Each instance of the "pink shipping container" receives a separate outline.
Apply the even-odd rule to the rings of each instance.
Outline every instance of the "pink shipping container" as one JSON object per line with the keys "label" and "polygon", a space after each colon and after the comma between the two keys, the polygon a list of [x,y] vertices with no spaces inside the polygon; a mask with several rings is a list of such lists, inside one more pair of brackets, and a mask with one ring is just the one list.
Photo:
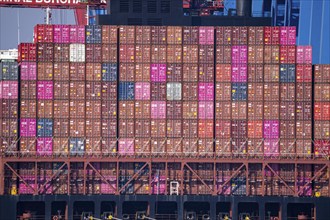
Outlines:
{"label": "pink shipping container", "polygon": [[53,25],[39,24],[37,24],[34,28],[34,43],[35,43],[54,42],[53,38],[54,34]]}
{"label": "pink shipping container", "polygon": [[234,82],[247,82],[247,65],[245,64],[234,64],[232,65],[232,69],[231,76],[232,74],[231,81]]}
{"label": "pink shipping container", "polygon": [[150,83],[146,82],[136,82],[135,85],[135,93],[134,93],[136,101],[137,100],[150,100]]}
{"label": "pink shipping container", "polygon": [[16,81],[1,81],[0,84],[0,98],[7,99],[17,99],[18,97],[18,82]]}
{"label": "pink shipping container", "polygon": [[203,44],[210,45],[214,44],[214,27],[199,27],[199,44]]}
{"label": "pink shipping container", "polygon": [[280,27],[264,27],[264,40],[265,44],[276,45],[280,44]]}
{"label": "pink shipping container", "polygon": [[166,64],[151,64],[150,69],[150,78],[152,82],[165,82],[166,80]]}
{"label": "pink shipping container", "polygon": [[37,155],[44,156],[51,156],[52,154],[53,149],[53,145],[52,138],[50,137],[48,138],[38,138],[37,141]]}
{"label": "pink shipping container", "polygon": [[277,139],[265,139],[264,142],[264,156],[269,157],[275,157],[279,155],[279,140]]}
{"label": "pink shipping container", "polygon": [[20,135],[23,137],[32,137],[36,136],[36,131],[37,126],[36,123],[36,119],[26,119],[22,118],[21,120],[20,118]]}
{"label": "pink shipping container", "polygon": [[37,97],[38,99],[51,100],[53,99],[53,81],[38,81],[37,84]]}
{"label": "pink shipping container", "polygon": [[200,101],[198,104],[198,118],[201,119],[213,119],[214,115],[214,103],[210,101]]}
{"label": "pink shipping container", "polygon": [[34,62],[21,62],[20,64],[21,70],[20,75],[21,73],[21,80],[36,80],[37,70],[37,64]]}
{"label": "pink shipping container", "polygon": [[246,45],[242,46],[232,46],[232,63],[237,64],[237,63],[246,64],[247,62],[247,53],[248,49]]}
{"label": "pink shipping container", "polygon": [[122,155],[133,155],[134,153],[134,139],[131,139],[121,138],[118,143],[118,153]]}
{"label": "pink shipping container", "polygon": [[85,43],[85,26],[81,25],[70,25],[70,35],[69,33],[70,40],[69,38],[70,42],[71,43]]}
{"label": "pink shipping container", "polygon": [[26,176],[28,175],[23,175],[23,180],[24,178],[25,182],[27,182],[29,186],[25,185],[26,184],[20,181],[19,186],[19,194],[32,194],[36,193],[34,191],[36,187],[35,186],[35,177],[34,175]]}
{"label": "pink shipping container", "polygon": [[151,118],[154,119],[165,119],[166,117],[166,102],[164,101],[152,101],[151,104]]}
{"label": "pink shipping container", "polygon": [[68,25],[55,25],[53,26],[54,32],[54,42],[57,43],[70,43],[70,26]]}
{"label": "pink shipping container", "polygon": [[292,26],[293,27],[280,27],[280,44],[283,45],[295,45],[296,43],[296,27]]}
{"label": "pink shipping container", "polygon": [[279,138],[279,131],[280,125],[278,120],[264,120],[263,129],[263,137],[266,138]]}
{"label": "pink shipping container", "polygon": [[214,87],[213,83],[200,83],[198,84],[199,88],[198,93],[199,97],[198,100],[201,101],[210,101],[214,100]]}
{"label": "pink shipping container", "polygon": [[296,63],[299,64],[312,64],[312,46],[297,46],[296,51]]}
{"label": "pink shipping container", "polygon": [[152,194],[157,195],[161,194],[165,194],[166,188],[166,183],[165,185],[166,180],[166,176],[154,176],[152,182]]}

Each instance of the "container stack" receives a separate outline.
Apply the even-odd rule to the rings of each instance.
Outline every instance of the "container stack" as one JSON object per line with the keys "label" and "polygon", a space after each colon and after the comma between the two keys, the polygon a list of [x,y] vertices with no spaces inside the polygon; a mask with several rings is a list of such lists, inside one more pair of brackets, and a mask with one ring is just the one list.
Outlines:
{"label": "container stack", "polygon": [[2,137],[0,141],[0,152],[4,153],[9,155],[15,153],[17,150],[18,126],[18,66],[17,62],[13,60],[0,60],[0,113],[1,115],[0,120],[0,124],[1,128],[0,135]]}
{"label": "container stack", "polygon": [[329,159],[330,147],[330,65],[314,65],[314,82],[315,80],[314,87],[314,149],[316,157],[325,158]]}

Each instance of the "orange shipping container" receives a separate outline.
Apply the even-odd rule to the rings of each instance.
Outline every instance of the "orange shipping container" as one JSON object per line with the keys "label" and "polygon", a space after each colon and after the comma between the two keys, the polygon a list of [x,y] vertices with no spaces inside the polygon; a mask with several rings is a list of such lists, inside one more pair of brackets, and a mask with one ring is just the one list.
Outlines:
{"label": "orange shipping container", "polygon": [[151,26],[137,26],[135,27],[136,35],[136,44],[150,44],[151,42]]}
{"label": "orange shipping container", "polygon": [[20,113],[21,111],[20,117],[23,118],[36,118],[36,100],[21,100],[20,103]]}
{"label": "orange shipping container", "polygon": [[182,27],[176,26],[168,26],[167,29],[167,43],[170,44],[182,44]]}
{"label": "orange shipping container", "polygon": [[67,100],[54,100],[53,102],[54,118],[69,118],[69,101]]}
{"label": "orange shipping container", "polygon": [[117,36],[118,38],[117,30],[118,30],[117,26],[102,25],[102,43],[104,43],[108,44],[112,43],[116,44],[117,42]]}
{"label": "orange shipping container", "polygon": [[102,62],[106,63],[111,62],[117,62],[117,53],[118,49],[117,48],[117,44],[102,44]]}
{"label": "orange shipping container", "polygon": [[135,62],[138,63],[150,63],[151,57],[151,46],[149,45],[148,45],[139,44],[135,45]]}
{"label": "orange shipping container", "polygon": [[330,102],[315,102],[314,105],[314,119],[317,120],[330,120]]}
{"label": "orange shipping container", "polygon": [[262,119],[263,117],[263,111],[264,105],[263,107],[263,102],[259,101],[260,102],[254,101],[252,102],[248,102],[248,119],[251,120],[255,120]]}
{"label": "orange shipping container", "polygon": [[52,80],[53,78],[53,63],[49,62],[38,62],[37,67],[37,79],[40,80]]}
{"label": "orange shipping container", "polygon": [[57,62],[53,63],[54,79],[55,80],[59,80],[68,81],[70,77],[70,73],[69,75],[70,70],[70,66],[68,62],[60,63],[55,63]]}
{"label": "orange shipping container", "polygon": [[264,82],[279,82],[279,71],[280,73],[279,65],[273,64],[265,64],[264,67]]}
{"label": "orange shipping container", "polygon": [[37,117],[40,118],[52,118],[53,116],[53,101],[49,100],[39,100],[37,103],[37,110],[38,108]]}
{"label": "orange shipping container", "polygon": [[263,121],[261,120],[250,121],[249,119],[248,124],[248,138],[258,139],[259,138],[263,138]]}
{"label": "orange shipping container", "polygon": [[198,123],[198,137],[201,138],[212,138],[213,136],[213,120],[199,120]]}
{"label": "orange shipping container", "polygon": [[274,45],[270,46],[265,45],[264,50],[264,63],[266,63],[270,64],[270,63],[274,64],[278,64],[280,59],[279,60],[280,53],[279,46]]}
{"label": "orange shipping container", "polygon": [[101,81],[102,75],[101,67],[101,63],[86,63],[86,80],[89,81]]}
{"label": "orange shipping container", "polygon": [[231,82],[231,64],[216,64],[216,81],[219,82]]}

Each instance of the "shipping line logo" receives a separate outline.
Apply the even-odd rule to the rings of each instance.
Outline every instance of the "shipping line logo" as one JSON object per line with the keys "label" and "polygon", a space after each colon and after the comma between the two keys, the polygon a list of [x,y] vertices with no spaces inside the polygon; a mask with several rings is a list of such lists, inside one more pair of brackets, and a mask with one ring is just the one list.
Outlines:
{"label": "shipping line logo", "polygon": [[0,5],[15,5],[15,4],[19,5],[34,6],[32,5],[39,6],[37,5],[52,6],[77,6],[82,5],[82,6],[87,4],[92,5],[106,5],[106,0],[89,1],[83,0],[0,0]]}

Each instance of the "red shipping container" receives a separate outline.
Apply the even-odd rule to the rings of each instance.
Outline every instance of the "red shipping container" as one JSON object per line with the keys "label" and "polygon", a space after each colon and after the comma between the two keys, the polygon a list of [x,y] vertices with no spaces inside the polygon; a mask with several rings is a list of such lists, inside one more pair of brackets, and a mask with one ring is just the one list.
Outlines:
{"label": "red shipping container", "polygon": [[166,45],[151,45],[151,62],[154,63],[166,63],[166,59],[167,55],[166,53],[167,49]]}
{"label": "red shipping container", "polygon": [[197,137],[198,133],[198,120],[194,120],[186,119],[188,120],[183,119],[182,122],[182,136],[185,138],[193,138]]}
{"label": "red shipping container", "polygon": [[85,43],[85,26],[83,25],[70,25],[70,43]]}
{"label": "red shipping container", "polygon": [[118,124],[118,129],[119,137],[132,137],[132,139],[135,135],[134,120],[132,119],[119,119]]}
{"label": "red shipping container", "polygon": [[101,99],[104,100],[116,100],[117,98],[117,83],[115,82],[102,82],[102,90]]}
{"label": "red shipping container", "polygon": [[280,44],[280,27],[264,27],[264,40],[265,44],[277,45]]}
{"label": "red shipping container", "polygon": [[295,99],[295,83],[281,83],[280,86],[280,100],[283,101],[294,101]]}
{"label": "red shipping container", "polygon": [[279,119],[279,105],[278,101],[276,102],[270,102],[266,101],[268,102],[264,102],[264,119]]}
{"label": "red shipping container", "polygon": [[229,139],[231,135],[231,121],[229,120],[216,120],[215,123],[215,137],[220,139],[224,138],[228,138]]}
{"label": "red shipping container", "polygon": [[199,63],[213,63],[214,61],[214,46],[208,45],[199,45]]}
{"label": "red shipping container", "polygon": [[183,63],[183,81],[186,82],[197,82],[198,80],[198,64],[187,64]]}
{"label": "red shipping container", "polygon": [[151,105],[150,101],[135,101],[135,118],[138,119],[146,119],[150,118],[151,110]]}
{"label": "red shipping container", "polygon": [[263,139],[249,139],[247,144],[248,152],[249,156],[260,157],[264,156],[263,155],[264,144],[263,143]]}
{"label": "red shipping container", "polygon": [[151,42],[151,26],[135,26],[136,36],[136,44],[150,44]]}
{"label": "red shipping container", "polygon": [[69,118],[70,113],[69,110],[69,101],[67,100],[54,100],[53,103],[54,118]]}
{"label": "red shipping container", "polygon": [[219,101],[230,101],[231,99],[231,83],[216,83],[216,97],[215,99]]}
{"label": "red shipping container", "polygon": [[226,139],[216,139],[215,142],[215,149],[216,155],[223,156],[231,156],[231,140],[228,138],[224,138]]}
{"label": "red shipping container", "polygon": [[212,83],[204,83],[200,82],[199,84],[198,82],[198,88],[199,86],[198,93],[199,96],[198,100],[201,101],[210,101],[214,100],[214,84]]}
{"label": "red shipping container", "polygon": [[310,102],[296,102],[296,119],[299,120],[311,120],[312,118],[312,103]]}
{"label": "red shipping container", "polygon": [[57,62],[69,62],[70,53],[70,49],[69,44],[54,44],[54,61]]}
{"label": "red shipping container", "polygon": [[151,136],[154,137],[164,137],[165,139],[166,133],[166,120],[162,120],[156,119],[157,120],[152,120],[150,121],[151,131]]}
{"label": "red shipping container", "polygon": [[134,139],[126,138],[121,138],[120,140],[119,138],[118,147],[118,153],[121,155],[133,155],[134,153]]}
{"label": "red shipping container", "polygon": [[21,80],[36,80],[37,76],[37,64],[34,62],[25,62],[25,61],[20,63],[20,68]]}
{"label": "red shipping container", "polygon": [[150,146],[151,142],[150,138],[137,138],[136,137],[134,146],[135,150],[135,154],[145,155],[149,155],[151,152]]}
{"label": "red shipping container", "polygon": [[119,42],[122,44],[134,44],[135,42],[135,26],[119,26]]}
{"label": "red shipping container", "polygon": [[280,50],[279,46],[275,45],[269,46],[266,45],[264,48],[264,63],[269,63],[278,64],[280,60]]}
{"label": "red shipping container", "polygon": [[53,29],[54,35],[53,37],[54,41],[52,42],[57,43],[70,43],[70,25],[53,25]]}
{"label": "red shipping container", "polygon": [[36,44],[30,43],[20,43],[18,46],[18,62],[25,61],[36,61],[37,48]]}
{"label": "red shipping container", "polygon": [[231,114],[232,110],[231,107],[231,103],[230,101],[224,102],[226,101],[216,101],[215,105],[215,109],[216,119],[231,119]]}
{"label": "red shipping container", "polygon": [[133,119],[134,117],[134,103],[135,105],[134,101],[119,101],[119,118],[125,119],[128,118]]}
{"label": "red shipping container", "polygon": [[180,120],[173,120],[167,119],[167,132],[166,136],[169,137],[175,137],[179,138],[182,137],[182,121]]}
{"label": "red shipping container", "polygon": [[100,100],[101,98],[101,94],[102,86],[101,82],[89,81],[87,81],[85,87],[86,97],[84,98],[94,100]]}
{"label": "red shipping container", "polygon": [[167,62],[172,63],[181,63],[182,61],[182,45],[168,45],[167,48]]}
{"label": "red shipping container", "polygon": [[164,101],[152,101],[151,104],[151,118],[154,119],[165,119],[166,117],[166,102]]}
{"label": "red shipping container", "polygon": [[195,45],[199,43],[199,29],[198,27],[184,26],[183,29],[182,34],[183,32],[183,44],[190,44]]}
{"label": "red shipping container", "polygon": [[182,104],[182,113],[183,119],[197,119],[198,113],[198,102],[190,101],[183,101]]}
{"label": "red shipping container", "polygon": [[[25,137],[35,137],[37,133],[37,123],[36,119],[26,118],[21,118],[20,121],[20,136]],[[9,127],[7,126],[6,125],[6,121],[3,120],[2,123],[2,131],[4,135],[6,133],[5,128]],[[17,132],[17,126],[16,128],[16,134]]]}
{"label": "red shipping container", "polygon": [[262,120],[258,120],[250,121],[249,119],[248,124],[248,130],[247,137],[250,138],[254,138],[252,139],[259,138],[263,138],[263,124]]}
{"label": "red shipping container", "polygon": [[248,64],[248,81],[251,82],[263,82],[264,69],[264,65],[262,64]]}
{"label": "red shipping container", "polygon": [[296,121],[296,138],[299,139],[311,139],[312,137],[312,125],[311,121]]}
{"label": "red shipping container", "polygon": [[136,100],[150,100],[150,83],[146,82],[136,82],[135,85],[135,91],[134,95]]}
{"label": "red shipping container", "polygon": [[298,83],[305,82],[312,82],[312,65],[308,64],[297,64],[296,67],[296,80]]}
{"label": "red shipping container", "polygon": [[85,109],[86,111],[86,118],[101,118],[101,101],[99,100],[89,100],[91,101],[86,101],[86,102],[85,106],[86,105]]}
{"label": "red shipping container", "polygon": [[214,43],[214,27],[199,27],[199,44],[204,45],[213,45]]}
{"label": "red shipping container", "polygon": [[232,58],[231,55],[232,54],[231,51],[231,46],[217,45],[216,50],[216,63],[231,63]]}
{"label": "red shipping container", "polygon": [[255,101],[251,102],[248,102],[248,119],[251,120],[255,120],[262,119],[263,117],[263,111],[264,105],[263,107],[263,102],[260,102]]}
{"label": "red shipping container", "polygon": [[93,138],[89,137],[85,139],[85,150],[87,154],[96,155],[100,155],[101,153],[101,138]]}
{"label": "red shipping container", "polygon": [[135,60],[135,47],[134,45],[130,45],[120,44],[119,49],[119,61],[122,62],[134,62]]}
{"label": "red shipping container", "polygon": [[[20,103],[20,110],[21,112],[20,117],[25,118],[35,118],[36,116],[36,100],[21,100]],[[4,112],[3,108],[1,114],[2,115],[7,115]],[[17,116],[17,110],[15,115]],[[17,106],[16,107],[17,109]]]}
{"label": "red shipping container", "polygon": [[198,118],[201,119],[213,119],[214,115],[214,103],[210,101],[202,101],[198,102]]}
{"label": "red shipping container", "polygon": [[280,46],[280,63],[284,63],[295,64],[296,62],[296,46]]}
{"label": "red shipping container", "polygon": [[150,137],[151,133],[150,123],[150,119],[145,119],[147,120],[141,119],[136,119],[135,122],[135,136],[138,137]]}
{"label": "red shipping container", "polygon": [[264,156],[267,157],[275,157],[279,156],[279,140],[277,139],[265,139],[264,142]]}
{"label": "red shipping container", "polygon": [[166,40],[167,34],[167,27],[165,26],[151,26],[151,44],[166,44],[167,42],[167,38]]}
{"label": "red shipping container", "polygon": [[280,76],[280,66],[278,65],[273,65],[265,64],[264,69],[264,82],[279,82]]}
{"label": "red shipping container", "polygon": [[166,150],[166,139],[164,138],[155,138],[151,140],[151,153],[154,155],[165,156]]}
{"label": "red shipping container", "polygon": [[231,144],[231,150],[233,154],[246,154],[247,150],[247,140],[242,138],[234,138],[236,139],[232,139]]}
{"label": "red shipping container", "polygon": [[34,28],[34,43],[37,43],[54,42],[54,25],[42,24],[37,24]]}
{"label": "red shipping container", "polygon": [[314,65],[314,70],[315,82],[318,83],[318,82],[325,83],[329,83],[330,81],[330,65],[323,65],[317,64],[319,65]]}
{"label": "red shipping container", "polygon": [[280,119],[283,120],[295,120],[295,106],[296,108],[295,102],[280,102]]}
{"label": "red shipping container", "polygon": [[[20,90],[20,94],[22,99],[36,99],[37,97],[37,92],[36,87],[37,89],[36,82],[37,81],[21,81]],[[2,87],[0,90],[0,96],[1,98]],[[0,82],[0,86],[2,83],[3,82]]]}
{"label": "red shipping container", "polygon": [[223,27],[219,26],[217,27],[216,28],[216,44],[221,45],[231,45],[232,43],[232,28],[231,26]]}
{"label": "red shipping container", "polygon": [[7,99],[17,99],[18,97],[18,82],[16,81],[1,81],[0,84],[0,98]]}
{"label": "red shipping container", "polygon": [[330,102],[330,83],[315,83],[314,86],[314,101]]}
{"label": "red shipping container", "polygon": [[89,81],[101,81],[102,76],[101,63],[86,63],[86,80]]}
{"label": "red shipping container", "polygon": [[86,128],[85,135],[89,137],[101,137],[101,119],[86,119]]}
{"label": "red shipping container", "polygon": [[295,140],[293,139],[281,139],[279,144],[280,144],[279,148],[280,155],[284,157],[290,157],[288,158],[295,156],[296,147]]}
{"label": "red shipping container", "polygon": [[25,153],[27,153],[34,154],[36,150],[36,143],[37,141],[35,137],[21,137],[20,142],[20,152],[24,154]]}
{"label": "red shipping container", "polygon": [[85,74],[86,76],[85,69],[85,63],[81,63],[71,62],[70,65],[70,73],[69,71],[70,76],[70,80],[74,80],[74,81],[78,80],[80,81],[85,80]]}
{"label": "red shipping container", "polygon": [[247,137],[248,130],[247,129],[247,120],[231,120],[231,137],[233,138],[237,138],[242,139]]}
{"label": "red shipping container", "polygon": [[53,99],[53,82],[51,81],[38,81],[37,84],[37,98],[40,99],[50,100]]}
{"label": "red shipping container", "polygon": [[182,153],[182,139],[180,138],[168,138],[166,141],[166,148],[167,154],[172,155],[181,155]]}
{"label": "red shipping container", "polygon": [[312,64],[312,46],[297,46],[296,55],[296,59],[297,59],[296,63],[299,64]]}
{"label": "red shipping container", "polygon": [[330,135],[330,121],[314,121],[314,138],[317,139],[329,139]]}
{"label": "red shipping container", "polygon": [[149,82],[150,80],[150,65],[148,62],[147,64],[141,63],[135,63],[135,79],[136,81],[140,81]]}
{"label": "red shipping container", "polygon": [[[69,133],[69,119],[64,118],[60,119],[61,118],[55,118],[53,122],[53,133],[55,137],[66,137],[67,141],[68,141]],[[68,142],[67,142],[66,143],[68,146]],[[54,142],[55,144],[55,141]]]}
{"label": "red shipping container", "polygon": [[330,102],[315,102],[314,105],[314,120],[330,120]]}
{"label": "red shipping container", "polygon": [[53,149],[53,145],[52,138],[51,137],[47,138],[49,137],[45,138],[38,138],[37,141],[37,155],[44,156],[51,156],[52,154]]}
{"label": "red shipping container", "polygon": [[37,117],[40,118],[52,118],[53,116],[53,101],[51,100],[39,100],[37,103],[37,109],[38,109],[37,113]]}
{"label": "red shipping container", "polygon": [[151,83],[151,99],[152,101],[157,100],[166,100],[166,83],[159,83],[155,82],[157,83]]}
{"label": "red shipping container", "polygon": [[101,106],[101,117],[104,118],[109,118],[113,119],[117,118],[117,103],[113,101],[102,101]]}
{"label": "red shipping container", "polygon": [[183,45],[182,47],[183,59],[183,63],[198,63],[198,54],[199,50],[198,45]]}
{"label": "red shipping container", "polygon": [[329,157],[330,153],[330,141],[328,140],[315,140],[314,147],[315,148],[314,151],[316,157],[327,158]]}
{"label": "red shipping container", "polygon": [[214,80],[214,68],[213,64],[200,64],[199,67],[199,73],[198,78],[199,82],[213,82]]}
{"label": "red shipping container", "polygon": [[69,68],[69,63],[53,63],[53,68],[54,80],[68,81],[70,77],[69,71],[70,72]]}
{"label": "red shipping container", "polygon": [[232,70],[231,69],[231,65],[229,64],[216,64],[216,81],[221,82],[231,82],[231,74]]}
{"label": "red shipping container", "polygon": [[279,99],[279,84],[277,83],[264,83],[264,100],[267,101],[278,101]]}
{"label": "red shipping container", "polygon": [[307,101],[311,102],[312,98],[312,84],[310,83],[296,83],[296,100],[299,101]]}
{"label": "red shipping container", "polygon": [[246,27],[232,27],[232,44],[235,45],[246,45],[248,41],[248,28]]}
{"label": "red shipping container", "polygon": [[231,117],[234,119],[246,119],[247,117],[247,103],[244,101],[238,101],[236,102],[232,102],[231,105],[232,106],[231,109],[232,110]]}
{"label": "red shipping container", "polygon": [[199,139],[198,142],[198,152],[199,156],[213,156],[214,151],[213,148],[213,139]]}
{"label": "red shipping container", "polygon": [[198,137],[201,138],[213,138],[213,127],[214,123],[213,120],[198,120]]}
{"label": "red shipping container", "polygon": [[41,43],[37,44],[37,59],[38,61],[53,62],[54,60],[54,50],[53,43]]}
{"label": "red shipping container", "polygon": [[117,44],[102,44],[102,62],[106,62],[104,63],[111,62],[117,62],[117,53],[118,49],[117,48]]}
{"label": "red shipping container", "polygon": [[84,100],[70,100],[70,118],[84,118],[85,116],[85,104],[86,104]]}
{"label": "red shipping container", "polygon": [[101,134],[102,138],[107,137],[116,137],[117,135],[117,120],[115,119],[102,119],[101,124]]}
{"label": "red shipping container", "polygon": [[180,81],[181,83],[182,79],[182,65],[181,63],[179,64],[168,64],[167,67],[167,73],[166,71],[167,77],[167,81],[170,82],[176,82]]}
{"label": "red shipping container", "polygon": [[248,83],[248,100],[251,101],[258,101],[263,100],[264,88],[264,87],[263,83]]}
{"label": "red shipping container", "polygon": [[280,122],[280,138],[283,139],[290,139],[294,142],[296,130],[295,127],[295,122],[294,120],[290,120],[286,121],[282,120]]}
{"label": "red shipping container", "polygon": [[53,64],[50,62],[39,62],[37,65],[37,79],[40,80],[52,80],[53,78]]}
{"label": "red shipping container", "polygon": [[150,63],[151,59],[151,46],[149,45],[135,45],[135,62],[138,63]]}
{"label": "red shipping container", "polygon": [[256,63],[261,64],[263,63],[264,55],[264,47],[261,45],[250,45],[248,48],[248,63]]}
{"label": "red shipping container", "polygon": [[110,44],[111,43],[117,43],[117,36],[118,38],[117,30],[118,30],[117,26],[103,25],[102,26],[102,43]]}
{"label": "red shipping container", "polygon": [[262,27],[255,27],[251,26],[249,27],[248,28],[248,44],[251,45],[260,45],[264,44],[264,28]]}
{"label": "red shipping container", "polygon": [[180,101],[167,101],[166,106],[166,110],[167,112],[166,117],[169,119],[182,119],[183,115],[182,116],[183,103]]}
{"label": "red shipping container", "polygon": [[70,99],[85,99],[85,82],[83,81],[71,81],[70,84]]}

